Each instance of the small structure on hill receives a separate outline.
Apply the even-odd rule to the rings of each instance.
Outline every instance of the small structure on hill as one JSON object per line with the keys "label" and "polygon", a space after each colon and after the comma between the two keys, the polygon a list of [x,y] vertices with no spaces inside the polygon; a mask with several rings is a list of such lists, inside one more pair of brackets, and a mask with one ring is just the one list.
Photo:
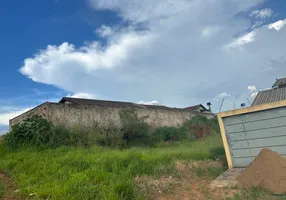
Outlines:
{"label": "small structure on hill", "polygon": [[186,109],[191,111],[195,111],[203,113],[210,113],[212,112],[201,104],[197,104],[199,105],[191,106],[184,109]]}
{"label": "small structure on hill", "polygon": [[150,126],[156,128],[166,126],[179,126],[193,117],[199,115],[203,115],[209,118],[213,118],[214,114],[202,112],[206,110],[203,106],[199,107],[198,109],[189,109],[193,107],[183,108],[174,108],[158,105],[145,105],[128,102],[108,101],[104,100],[84,99],[64,97],[57,103],[53,103],[47,102],[15,118],[10,120],[10,128],[26,119],[36,115],[40,116],[46,119],[50,122],[56,125],[63,125],[67,127],[94,127],[95,125],[104,126],[121,126],[120,115],[120,111],[124,109],[131,109],[135,111],[139,118],[143,118]]}

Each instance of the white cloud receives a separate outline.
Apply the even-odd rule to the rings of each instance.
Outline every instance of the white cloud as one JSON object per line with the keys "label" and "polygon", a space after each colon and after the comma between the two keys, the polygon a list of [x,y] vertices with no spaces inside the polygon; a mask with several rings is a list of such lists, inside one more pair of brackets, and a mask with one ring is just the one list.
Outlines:
{"label": "white cloud", "polygon": [[[92,72],[101,69],[109,69],[121,66],[130,55],[130,51],[143,44],[148,40],[148,35],[131,31],[127,33],[117,36],[117,38],[109,41],[109,46],[107,47],[103,46],[97,41],[89,43],[82,47],[78,48],[73,45],[66,42],[60,45],[61,46],[49,45],[46,49],[41,51],[32,58],[25,59],[24,66],[19,70],[22,74],[27,76],[34,81],[43,83],[56,85],[66,90],[77,92],[82,92],[82,89],[75,90],[76,85],[70,83],[71,80],[75,81],[78,80],[79,75],[87,75],[92,76]],[[77,86],[81,87],[80,84]]]}
{"label": "white cloud", "polygon": [[286,19],[282,20],[280,20],[278,21],[268,25],[269,30],[270,29],[274,29],[278,31],[280,31],[280,29],[282,29],[286,24]]}
{"label": "white cloud", "polygon": [[155,101],[141,101],[137,102],[138,104],[149,105],[161,105],[158,101],[154,100]]}
{"label": "white cloud", "polygon": [[[242,37],[236,37],[247,30],[252,19],[236,17],[238,13],[246,12],[264,1],[262,0],[228,0],[226,4],[224,0],[179,0],[175,2],[171,0],[137,0],[89,0],[95,10],[111,10],[128,22],[123,27],[119,24],[110,27],[111,32],[100,33],[105,41],[102,45],[99,41],[94,41],[77,48],[71,44],[65,43],[59,46],[50,46],[46,49],[25,60],[21,72],[34,81],[54,85],[72,93],[88,93],[95,94],[102,99],[123,100],[137,102],[143,99],[158,99],[162,104],[183,107],[211,101],[220,91],[226,91],[241,103],[248,94],[246,87],[251,83],[265,88],[272,84],[278,74],[286,75],[285,60],[286,42],[285,38],[286,30],[281,28],[279,32],[270,30],[266,27],[260,27],[249,33],[246,32]],[[212,27],[219,27],[219,32],[213,32]],[[276,69],[265,72],[266,67]],[[215,102],[214,109],[219,106],[220,102]],[[243,51],[233,51],[229,49],[243,49]],[[228,51],[221,49],[228,45]]]}
{"label": "white cloud", "polygon": [[226,46],[227,49],[233,48],[237,48],[247,44],[253,42],[255,38],[255,32],[253,31],[251,32],[250,32],[234,40],[234,41],[227,45]]}
{"label": "white cloud", "polygon": [[261,18],[263,19],[271,16],[273,12],[271,9],[267,8],[265,9],[260,10],[256,10],[252,12],[251,12],[250,16],[252,17]]}
{"label": "white cloud", "polygon": [[88,93],[76,93],[72,95],[68,95],[68,97],[77,98],[92,99],[96,99],[96,95]]}
{"label": "white cloud", "polygon": [[250,85],[249,87],[248,85],[248,90],[252,93],[257,91],[257,89],[255,85]]}
{"label": "white cloud", "polygon": [[267,8],[265,9],[252,11],[249,16],[252,18],[252,23],[251,28],[252,30],[261,26],[265,24],[270,17],[272,16],[273,12],[271,9]]}
{"label": "white cloud", "polygon": [[258,93],[257,89],[255,85],[250,85],[249,87],[248,85],[249,95],[251,100],[253,101],[255,97],[256,97]]}
{"label": "white cloud", "polygon": [[224,92],[220,94],[216,96],[215,96],[214,100],[217,101],[221,101],[223,99],[230,98],[231,96],[231,95],[225,92]]}
{"label": "white cloud", "polygon": [[9,124],[9,120],[16,117],[17,116],[29,110],[29,108],[13,108],[12,110],[8,111],[0,112],[0,127],[1,125],[4,126],[2,125],[8,126]]}
{"label": "white cloud", "polygon": [[114,34],[114,30],[110,27],[105,25],[102,25],[100,28],[96,29],[96,33],[102,37],[106,37],[111,36]]}

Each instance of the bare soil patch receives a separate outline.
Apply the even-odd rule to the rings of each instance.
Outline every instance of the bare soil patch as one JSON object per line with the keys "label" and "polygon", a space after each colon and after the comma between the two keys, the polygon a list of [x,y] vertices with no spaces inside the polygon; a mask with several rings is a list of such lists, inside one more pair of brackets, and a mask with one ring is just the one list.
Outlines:
{"label": "bare soil patch", "polygon": [[192,162],[180,161],[176,161],[176,167],[179,175],[175,177],[169,176],[164,176],[157,179],[150,176],[143,176],[135,178],[135,182],[144,193],[148,194],[148,198],[153,200],[194,200],[215,199],[213,200],[225,199],[229,197],[233,198],[235,194],[241,192],[237,189],[223,188],[219,188],[211,189],[210,185],[214,178],[209,177],[207,174],[199,177],[196,173],[196,168],[201,168],[202,170],[207,169],[211,167],[222,167],[222,163],[218,161],[200,161]]}
{"label": "bare soil patch", "polygon": [[264,189],[268,190],[276,194],[286,194],[286,159],[278,153],[266,148],[261,150],[259,154],[245,171],[238,177],[238,181],[245,186],[250,187],[254,186],[255,187],[260,187]]}

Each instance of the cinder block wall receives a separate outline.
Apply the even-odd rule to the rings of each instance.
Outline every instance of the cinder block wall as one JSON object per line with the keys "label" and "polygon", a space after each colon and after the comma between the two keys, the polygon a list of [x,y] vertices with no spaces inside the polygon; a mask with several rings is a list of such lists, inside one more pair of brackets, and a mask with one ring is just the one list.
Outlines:
{"label": "cinder block wall", "polygon": [[[62,104],[54,103],[45,103],[11,120],[10,121],[10,127],[36,114],[41,116],[56,125],[64,125],[68,127],[80,126],[85,127],[91,127],[97,124],[101,126],[108,126],[112,124],[116,126],[120,126],[120,118],[119,113],[122,108],[118,107],[93,106],[87,105]],[[209,118],[213,118],[213,114],[203,114],[196,112],[192,112],[174,108],[159,108],[153,109],[142,106],[142,108],[134,108],[137,113],[139,117],[143,117],[148,124],[154,128],[165,126],[179,126],[188,120],[197,115],[203,115]]]}

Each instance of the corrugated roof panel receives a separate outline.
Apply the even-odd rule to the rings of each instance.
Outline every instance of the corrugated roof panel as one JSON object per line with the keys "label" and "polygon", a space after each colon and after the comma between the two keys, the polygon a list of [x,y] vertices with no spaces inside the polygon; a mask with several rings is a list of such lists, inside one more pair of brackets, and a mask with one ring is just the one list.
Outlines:
{"label": "corrugated roof panel", "polygon": [[257,105],[265,104],[278,101],[285,100],[286,100],[286,88],[276,88],[278,89],[273,89],[262,91],[259,92],[254,100],[252,104],[252,106]]}

